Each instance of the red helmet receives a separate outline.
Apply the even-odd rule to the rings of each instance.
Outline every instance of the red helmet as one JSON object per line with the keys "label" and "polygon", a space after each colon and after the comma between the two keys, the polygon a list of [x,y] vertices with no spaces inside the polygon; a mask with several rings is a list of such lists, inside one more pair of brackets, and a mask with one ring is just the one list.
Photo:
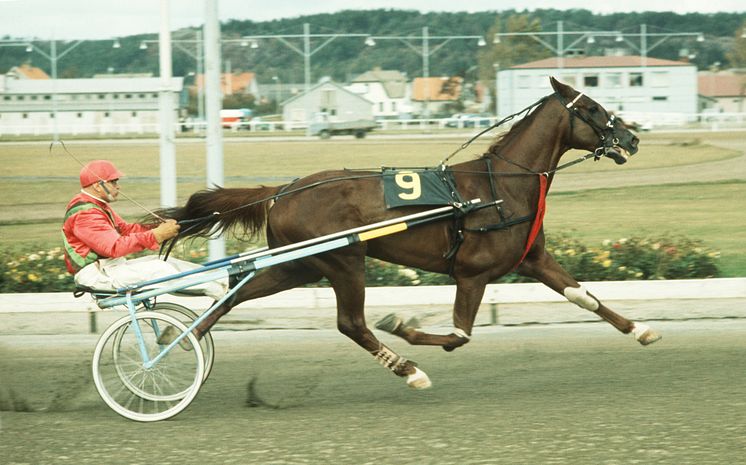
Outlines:
{"label": "red helmet", "polygon": [[109,181],[120,178],[124,176],[110,161],[104,160],[95,160],[86,164],[82,169],[80,173],[80,181],[81,187],[86,187],[99,181]]}

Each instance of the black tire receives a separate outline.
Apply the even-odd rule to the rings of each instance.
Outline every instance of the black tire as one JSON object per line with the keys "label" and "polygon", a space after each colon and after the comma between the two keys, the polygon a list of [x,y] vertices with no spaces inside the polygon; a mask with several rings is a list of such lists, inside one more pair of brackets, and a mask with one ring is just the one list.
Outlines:
{"label": "black tire", "polygon": [[366,135],[366,131],[364,130],[356,130],[354,134],[355,138],[360,139],[366,138],[365,137]]}
{"label": "black tire", "polygon": [[322,130],[321,132],[320,130],[319,137],[322,139],[328,139],[332,136],[331,135],[330,131],[326,130]]}

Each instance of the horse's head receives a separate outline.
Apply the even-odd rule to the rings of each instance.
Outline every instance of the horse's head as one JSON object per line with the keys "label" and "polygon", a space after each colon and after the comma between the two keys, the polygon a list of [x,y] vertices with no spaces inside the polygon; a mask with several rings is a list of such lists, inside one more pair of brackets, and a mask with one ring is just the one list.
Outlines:
{"label": "horse's head", "polygon": [[[568,141],[572,148],[582,149],[593,151],[597,157],[606,156],[612,159],[618,164],[624,164],[629,157],[637,152],[639,140],[627,127],[621,119],[611,114],[599,104],[589,97],[567,85],[561,83],[553,78],[549,78],[559,100],[570,113],[570,137]],[[576,117],[578,121],[573,121]]]}

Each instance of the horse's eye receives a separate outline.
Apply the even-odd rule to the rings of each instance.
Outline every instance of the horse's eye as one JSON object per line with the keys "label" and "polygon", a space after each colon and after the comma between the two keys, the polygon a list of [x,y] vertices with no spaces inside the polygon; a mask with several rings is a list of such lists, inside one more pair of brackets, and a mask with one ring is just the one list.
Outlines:
{"label": "horse's eye", "polygon": [[592,115],[593,114],[597,113],[599,110],[598,106],[595,106],[595,105],[591,107],[590,106],[589,111]]}

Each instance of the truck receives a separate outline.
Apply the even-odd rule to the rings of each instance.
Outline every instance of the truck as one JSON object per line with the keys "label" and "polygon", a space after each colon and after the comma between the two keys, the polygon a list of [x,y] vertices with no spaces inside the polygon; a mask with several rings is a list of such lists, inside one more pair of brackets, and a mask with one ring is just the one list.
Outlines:
{"label": "truck", "polygon": [[353,135],[357,138],[364,138],[366,134],[377,127],[377,123],[373,120],[366,120],[366,119],[346,121],[330,121],[326,118],[321,118],[311,123],[309,127],[310,136],[318,136],[323,139],[327,139],[334,135]]}
{"label": "truck", "polygon": [[235,130],[240,129],[249,129],[249,123],[252,118],[252,111],[249,109],[221,109],[220,112],[221,124],[223,128]]}

